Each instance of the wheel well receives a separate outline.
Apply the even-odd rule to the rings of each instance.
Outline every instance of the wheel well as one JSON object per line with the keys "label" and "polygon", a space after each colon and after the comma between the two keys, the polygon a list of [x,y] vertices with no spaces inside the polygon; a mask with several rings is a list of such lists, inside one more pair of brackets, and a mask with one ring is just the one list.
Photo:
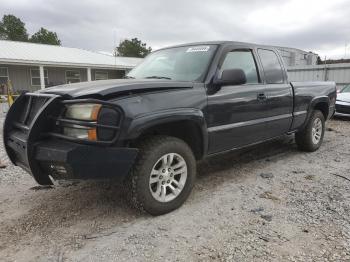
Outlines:
{"label": "wheel well", "polygon": [[184,141],[189,145],[193,152],[197,160],[202,159],[204,150],[203,147],[203,137],[199,126],[192,121],[183,120],[185,121],[179,121],[161,124],[156,125],[149,128],[143,131],[141,135],[134,142],[136,143],[141,140],[148,136],[159,135],[164,135],[176,137]]}
{"label": "wheel well", "polygon": [[323,113],[325,120],[327,119],[329,111],[329,108],[328,103],[324,102],[319,102],[314,106],[314,110],[319,110]]}

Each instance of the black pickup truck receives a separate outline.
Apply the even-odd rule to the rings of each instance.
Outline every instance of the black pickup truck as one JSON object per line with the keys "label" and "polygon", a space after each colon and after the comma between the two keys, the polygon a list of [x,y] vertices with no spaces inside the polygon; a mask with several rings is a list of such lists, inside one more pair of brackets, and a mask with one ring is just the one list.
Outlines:
{"label": "black pickup truck", "polygon": [[153,215],[165,214],[181,206],[188,197],[194,184],[196,175],[196,161],[217,154],[249,146],[295,132],[296,143],[302,151],[315,151],[321,146],[325,130],[325,121],[335,113],[336,87],[334,82],[289,82],[282,58],[273,47],[236,42],[202,42],[165,48],[152,53],[137,67],[127,74],[126,79],[97,81],[57,86],[33,93],[22,94],[10,109],[4,124],[4,144],[8,155],[12,162],[28,171],[40,185],[51,184],[53,180],[72,179],[116,179],[124,183],[127,194],[134,206]]}

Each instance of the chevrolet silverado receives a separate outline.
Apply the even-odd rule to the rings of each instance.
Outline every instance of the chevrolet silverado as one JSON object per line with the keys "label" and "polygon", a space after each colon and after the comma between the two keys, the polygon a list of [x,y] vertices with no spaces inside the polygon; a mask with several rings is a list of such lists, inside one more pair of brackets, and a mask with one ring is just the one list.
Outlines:
{"label": "chevrolet silverado", "polygon": [[124,183],[127,197],[134,206],[153,215],[165,214],[181,206],[188,197],[195,183],[197,161],[215,155],[253,145],[289,134],[295,134],[296,145],[303,151],[315,151],[321,146],[325,130],[325,121],[335,113],[336,87],[334,82],[290,82],[281,56],[275,48],[268,46],[226,41],[222,42],[205,42],[181,45],[162,49],[152,53],[138,66],[128,73],[124,79],[93,81],[56,86],[32,93],[24,93],[18,98],[10,109],[5,120],[3,136],[5,148],[11,161],[26,170],[41,185],[52,184],[53,180],[76,179],[115,179]]}

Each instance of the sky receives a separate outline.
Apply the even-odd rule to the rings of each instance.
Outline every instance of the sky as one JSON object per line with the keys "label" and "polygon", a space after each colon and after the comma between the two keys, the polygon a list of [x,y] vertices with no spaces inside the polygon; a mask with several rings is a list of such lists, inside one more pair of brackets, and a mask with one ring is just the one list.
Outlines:
{"label": "sky", "polygon": [[137,37],[154,49],[176,44],[201,41],[222,40],[230,40],[291,47],[297,48],[318,53],[321,57],[334,58],[350,57],[350,1],[346,0],[217,0],[86,0],[0,0],[0,16],[7,14],[12,14],[18,17],[25,23],[29,33],[33,34],[42,27],[57,32],[63,46],[81,48],[94,51],[112,52],[113,48],[122,40]]}

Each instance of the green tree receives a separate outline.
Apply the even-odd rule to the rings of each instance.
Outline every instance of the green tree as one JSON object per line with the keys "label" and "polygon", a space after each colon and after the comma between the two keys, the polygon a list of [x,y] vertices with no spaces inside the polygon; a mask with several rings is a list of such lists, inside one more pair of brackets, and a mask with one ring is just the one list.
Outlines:
{"label": "green tree", "polygon": [[29,40],[30,42],[37,43],[53,45],[61,45],[61,42],[56,33],[48,30],[42,27],[40,30],[33,35],[31,37]]}
{"label": "green tree", "polygon": [[25,27],[25,23],[23,23],[20,19],[13,15],[4,15],[1,21],[0,22],[0,39],[6,40],[19,41],[28,41],[28,36],[27,31]]}
{"label": "green tree", "polygon": [[120,43],[118,47],[116,47],[115,51],[115,55],[118,56],[134,57],[138,57],[142,58],[146,56],[152,51],[152,47],[147,47],[147,43],[142,43],[142,41],[137,38],[130,39],[132,40],[127,39],[121,42]]}
{"label": "green tree", "polygon": [[318,57],[317,55],[317,63],[316,61],[317,65],[325,64],[324,63],[319,55]]}

